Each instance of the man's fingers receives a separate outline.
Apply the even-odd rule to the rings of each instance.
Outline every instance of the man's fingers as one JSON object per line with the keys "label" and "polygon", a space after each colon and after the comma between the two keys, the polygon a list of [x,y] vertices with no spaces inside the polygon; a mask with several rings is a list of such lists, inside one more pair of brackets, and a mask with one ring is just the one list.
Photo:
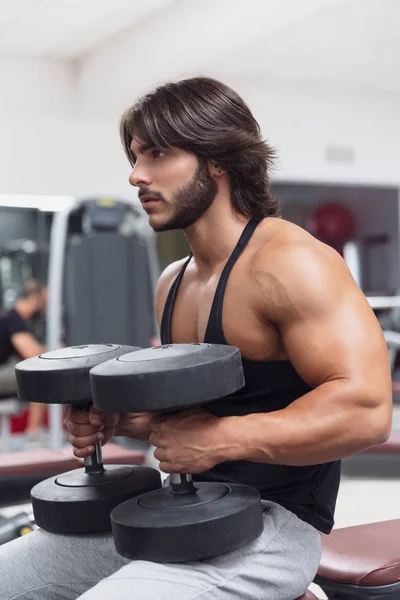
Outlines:
{"label": "man's fingers", "polygon": [[70,421],[66,421],[66,427],[68,432],[78,437],[94,435],[100,431],[104,430],[104,423],[96,427],[90,424],[83,425],[74,423]]}
{"label": "man's fingers", "polygon": [[66,411],[65,425],[69,433],[69,441],[73,447],[73,452],[76,457],[81,458],[85,458],[94,452],[96,443],[100,442],[105,445],[113,436],[115,428],[119,420],[119,413],[105,413],[95,408],[91,405],[89,411],[81,411],[76,407],[69,405]]}
{"label": "man's fingers", "polygon": [[110,413],[106,412],[108,413],[104,413],[104,418],[103,420],[105,427],[114,427],[119,423],[120,419],[120,413]]}
{"label": "man's fingers", "polygon": [[99,410],[92,405],[91,404],[88,415],[90,423],[93,425],[99,425],[103,422],[104,418],[104,412]]}
{"label": "man's fingers", "polygon": [[85,436],[76,436],[70,433],[69,436],[69,441],[74,448],[83,449],[94,445],[98,442],[104,439],[104,434],[100,432],[93,435]]}
{"label": "man's fingers", "polygon": [[161,445],[160,441],[160,437],[158,433],[154,432],[152,432],[149,436],[149,441],[153,446],[158,447]]}
{"label": "man's fingers", "polygon": [[71,421],[78,424],[89,424],[89,413],[81,410],[74,406],[68,405],[66,409],[66,421]]}
{"label": "man's fingers", "polygon": [[152,416],[149,421],[149,429],[154,432],[157,432],[168,417],[161,415],[157,414],[153,416]]}
{"label": "man's fingers", "polygon": [[156,448],[156,449],[153,454],[156,459],[160,461],[166,461],[166,453],[164,449],[162,448]]}
{"label": "man's fingers", "polygon": [[85,458],[90,455],[95,451],[95,447],[94,446],[90,446],[83,449],[73,448],[73,454],[78,458]]}
{"label": "man's fingers", "polygon": [[175,464],[171,463],[167,461],[161,461],[159,465],[160,470],[164,472],[169,474],[174,473],[184,474],[185,472],[182,466],[183,465]]}
{"label": "man's fingers", "polygon": [[74,406],[68,405],[66,409],[66,415],[65,422],[72,422],[76,424],[90,424],[99,428],[103,423],[105,427],[110,426],[114,426],[118,424],[120,416],[119,413],[112,412],[106,413],[95,408],[91,404],[89,411],[83,411]]}
{"label": "man's fingers", "polygon": [[110,441],[114,435],[114,428],[105,428],[102,433],[103,433],[104,439],[103,437],[102,443],[103,445]]}

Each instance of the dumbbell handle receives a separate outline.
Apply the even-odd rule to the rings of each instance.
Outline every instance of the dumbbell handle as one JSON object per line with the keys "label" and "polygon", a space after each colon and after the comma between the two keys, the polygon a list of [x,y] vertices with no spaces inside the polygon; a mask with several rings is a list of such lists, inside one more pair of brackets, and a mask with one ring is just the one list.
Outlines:
{"label": "dumbbell handle", "polygon": [[[196,492],[196,488],[194,487],[192,479],[192,475],[188,474],[174,474],[176,473],[170,475],[171,491],[173,495],[179,495]],[[162,413],[168,416],[179,413],[178,409],[172,411]]]}
{"label": "dumbbell handle", "polygon": [[[196,488],[194,487],[192,479],[192,475],[188,474],[171,474],[170,479],[171,486],[171,490],[172,494],[177,495],[185,494],[195,492]],[[168,416],[179,413],[178,409],[172,411],[162,413]]]}
{"label": "dumbbell handle", "polygon": [[102,455],[102,447],[101,442],[97,442],[95,446],[95,451],[88,456],[84,458],[84,462],[85,470],[89,475],[102,473],[104,470]]}
{"label": "dumbbell handle", "polygon": [[192,476],[187,474],[171,474],[170,478],[171,484],[171,489],[172,493],[177,495],[191,493],[197,491],[193,484]]}
{"label": "dumbbell handle", "polygon": [[[84,464],[85,470],[88,475],[96,475],[100,473],[104,472],[103,460],[102,455],[102,447],[101,442],[97,442],[95,446],[94,452],[88,456],[84,458]],[[77,407],[81,410],[85,412],[89,412],[91,402]]]}

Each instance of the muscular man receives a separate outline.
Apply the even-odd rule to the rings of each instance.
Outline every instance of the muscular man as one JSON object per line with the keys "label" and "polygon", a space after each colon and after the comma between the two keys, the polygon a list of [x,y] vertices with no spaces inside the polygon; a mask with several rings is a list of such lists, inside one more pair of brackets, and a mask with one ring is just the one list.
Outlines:
{"label": "muscular man", "polygon": [[[16,389],[14,370],[15,364],[19,361],[39,355],[46,350],[29,329],[28,321],[45,312],[47,304],[47,289],[42,283],[36,280],[30,280],[25,283],[22,291],[12,309],[0,314],[0,394],[15,393]],[[38,440],[46,405],[35,403],[30,405],[26,435],[29,441]]]}
{"label": "muscular man", "polygon": [[[264,514],[264,532],[256,541],[239,550],[210,560],[179,564],[161,564],[126,560],[116,555],[110,535],[54,536],[38,531],[0,551],[0,578],[4,600],[15,598],[75,598],[84,590],[81,600],[125,599],[146,600],[224,600],[260,598],[271,600],[293,600],[303,593],[317,572],[321,549],[321,532],[329,533],[334,523],[334,511],[339,483],[341,458],[387,440],[391,426],[391,386],[387,350],[382,332],[363,294],[353,280],[340,255],[301,229],[277,217],[277,204],[269,192],[268,172],[274,152],[261,138],[259,128],[248,107],[234,91],[215,80],[196,78],[161,86],[125,112],[121,125],[123,144],[133,168],[129,181],[136,187],[153,230],[183,229],[191,249],[190,256],[169,266],[159,280],[155,303],[163,343],[200,341],[236,345],[241,349],[246,385],[240,392],[197,410],[186,411],[167,417],[144,415],[111,415],[92,410],[88,417],[71,408],[68,413],[67,425],[76,456],[89,455],[97,438],[106,442],[115,434],[150,440],[164,473],[193,473],[195,479],[241,482],[257,487],[261,491]],[[7,568],[16,561],[29,581]]]}

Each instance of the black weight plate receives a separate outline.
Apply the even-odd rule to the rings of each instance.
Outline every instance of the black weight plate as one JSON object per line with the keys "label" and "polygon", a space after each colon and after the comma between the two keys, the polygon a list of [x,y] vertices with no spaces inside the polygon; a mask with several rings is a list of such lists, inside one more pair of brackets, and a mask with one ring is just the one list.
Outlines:
{"label": "black weight plate", "polygon": [[88,481],[92,476],[87,475],[84,469],[78,469],[67,474],[53,477],[41,482],[32,488],[31,498],[35,520],[38,526],[47,531],[53,533],[73,534],[106,531],[111,530],[110,515],[111,510],[119,504],[137,495],[159,489],[161,485],[160,475],[157,470],[145,467],[135,467],[120,465],[106,466],[104,474],[97,474],[93,476],[93,484]]}
{"label": "black weight plate", "polygon": [[89,372],[91,368],[105,361],[141,349],[130,346],[122,346],[114,344],[90,344],[79,346],[75,346],[48,352],[32,358],[27,359],[17,364],[15,369],[18,397],[25,402],[38,402],[52,404],[77,404],[91,400]]}
{"label": "black weight plate", "polygon": [[[240,484],[214,483],[195,483],[196,493],[174,496],[169,487],[129,500],[117,506],[111,513],[111,521],[116,551],[126,558],[159,562],[179,562],[205,559],[235,550],[257,538],[263,532],[263,521],[259,491],[254,488]],[[193,501],[193,496],[199,498],[197,503]]]}
{"label": "black weight plate", "polygon": [[90,375],[94,405],[101,410],[114,410],[122,412],[166,412],[200,404],[229,395],[245,385],[240,350],[234,346],[200,343],[187,344],[172,344],[141,350],[118,357],[99,365],[91,370]]}

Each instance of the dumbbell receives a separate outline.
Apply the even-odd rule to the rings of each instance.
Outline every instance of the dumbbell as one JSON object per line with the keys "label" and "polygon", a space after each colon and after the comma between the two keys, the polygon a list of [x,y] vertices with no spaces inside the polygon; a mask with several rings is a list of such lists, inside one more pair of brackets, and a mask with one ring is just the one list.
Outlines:
{"label": "dumbbell", "polygon": [[[116,551],[124,557],[159,562],[177,562],[209,558],[235,549],[257,538],[264,529],[259,491],[247,485],[215,482],[193,482],[192,476],[172,474],[170,486],[131,499],[120,504],[111,513],[111,521]],[[126,354],[94,367],[90,373],[93,402],[98,409],[107,410],[113,409],[123,412],[147,412],[168,413],[197,406],[228,395],[243,387],[244,379],[239,349],[230,346],[196,343],[192,344],[171,344]]]}
{"label": "dumbbell", "polygon": [[[93,453],[84,459],[84,467],[49,478],[35,485],[31,491],[31,498],[35,520],[38,526],[49,532],[76,534],[111,530],[110,513],[115,506],[131,497],[161,488],[161,477],[157,470],[149,468],[124,465],[115,465],[104,467],[102,460],[102,444],[98,442]],[[111,344],[95,344],[70,347],[46,353],[18,363],[15,368],[18,394],[20,399],[26,402],[38,402],[50,404],[72,404],[83,410],[87,411],[92,403],[89,374],[91,368],[105,361],[140,349],[134,347]],[[110,411],[115,411],[110,403]]]}

